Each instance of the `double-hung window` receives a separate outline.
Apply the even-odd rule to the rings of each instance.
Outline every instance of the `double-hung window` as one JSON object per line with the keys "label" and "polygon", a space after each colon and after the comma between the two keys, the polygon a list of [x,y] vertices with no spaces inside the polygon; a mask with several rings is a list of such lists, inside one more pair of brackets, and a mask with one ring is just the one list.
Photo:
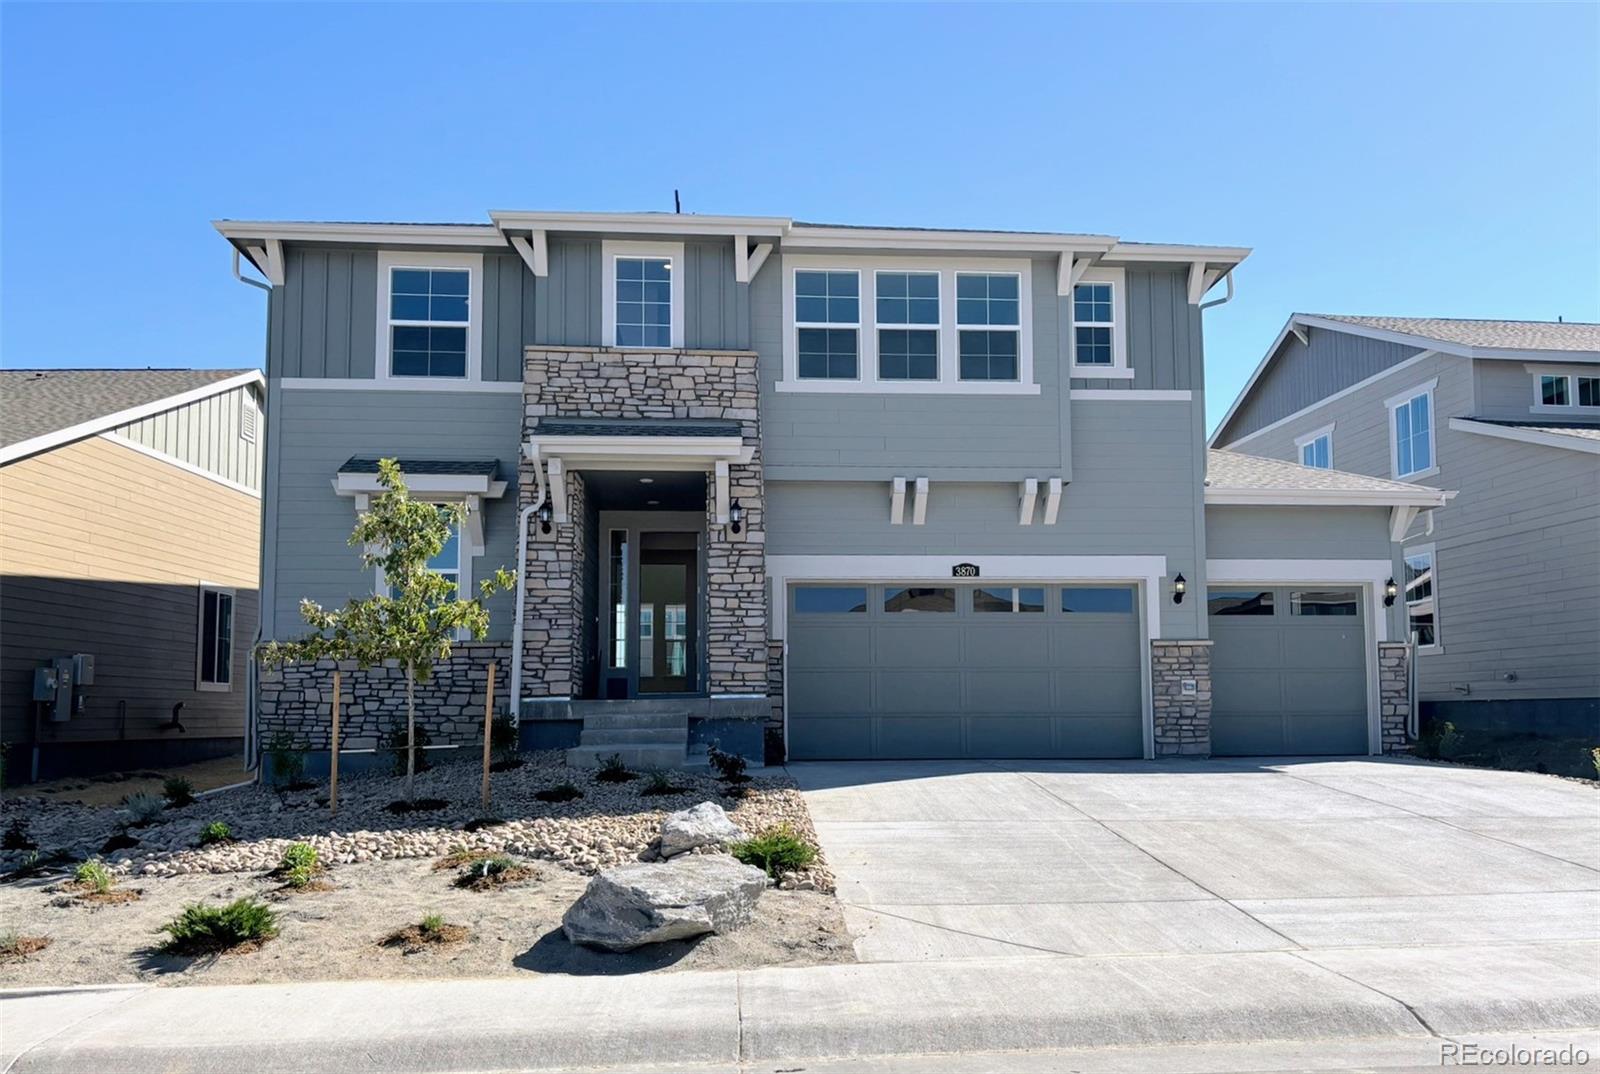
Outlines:
{"label": "double-hung window", "polygon": [[861,319],[860,273],[856,271],[802,271],[794,273],[797,376],[802,379],[853,380],[859,377],[859,339]]}
{"label": "double-hung window", "polygon": [[1020,375],[1020,275],[1011,273],[958,273],[956,277],[956,309],[958,333],[958,377],[967,381],[1017,381]]}
{"label": "double-hung window", "polygon": [[377,348],[375,374],[379,380],[443,383],[477,381],[480,375],[482,255],[441,252],[405,252],[385,250],[378,253]]}
{"label": "double-hung window", "polygon": [[1071,317],[1070,338],[1072,377],[1126,379],[1133,376],[1126,359],[1125,325],[1121,310],[1125,275],[1120,268],[1093,268],[1084,273],[1083,278],[1073,286],[1069,306]]}
{"label": "double-hung window", "polygon": [[670,350],[684,347],[684,246],[678,243],[606,241],[602,243],[602,341],[605,346],[634,349]]}
{"label": "double-hung window", "polygon": [[1295,441],[1301,465],[1314,468],[1325,469],[1332,469],[1332,435],[1333,427],[1330,425],[1299,437]]}
{"label": "double-hung window", "polygon": [[[427,569],[448,579],[455,587],[455,596],[462,596],[462,544],[459,524],[452,522],[448,538],[439,553],[429,559]],[[392,590],[379,570],[379,592],[392,595]]]}
{"label": "double-hung window", "polygon": [[199,617],[197,637],[197,688],[201,690],[226,691],[231,689],[232,643],[234,612],[234,593],[233,589],[210,586],[202,584],[199,591]]}
{"label": "double-hung window", "polygon": [[937,272],[880,272],[875,276],[878,356],[878,375],[880,380],[913,380],[936,381],[939,376],[939,296],[940,278]]}
{"label": "double-hung window", "polygon": [[1401,478],[1429,475],[1437,471],[1433,440],[1433,417],[1432,394],[1436,380],[1421,387],[1390,399],[1386,404],[1390,412],[1390,423],[1393,477]]}
{"label": "double-hung window", "polygon": [[1439,645],[1436,600],[1435,547],[1430,545],[1407,549],[1404,554],[1404,598],[1406,610],[1408,635],[1419,650],[1434,649]]}

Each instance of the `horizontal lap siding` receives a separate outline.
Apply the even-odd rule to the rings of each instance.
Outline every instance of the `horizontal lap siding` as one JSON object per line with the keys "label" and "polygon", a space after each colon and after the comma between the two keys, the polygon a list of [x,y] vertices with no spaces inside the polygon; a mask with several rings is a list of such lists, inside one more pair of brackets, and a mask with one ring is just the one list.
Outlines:
{"label": "horizontal lap siding", "polygon": [[1390,559],[1392,549],[1389,534],[1390,511],[1381,507],[1277,507],[1230,505],[1213,505],[1206,508],[1206,550],[1209,559]]}
{"label": "horizontal lap siding", "polygon": [[[371,593],[376,580],[347,542],[356,519],[353,498],[337,496],[331,485],[341,464],[353,456],[500,460],[500,478],[510,486],[503,498],[485,503],[485,553],[472,562],[473,579],[479,581],[501,565],[515,571],[517,498],[515,493],[521,397],[503,393],[384,391],[359,392],[299,390],[278,392],[275,498],[269,504],[268,537],[277,566],[271,589],[270,627],[275,637],[291,637],[303,630],[298,603],[305,597],[331,607]],[[491,639],[510,638],[513,595],[504,591],[490,601]]]}
{"label": "horizontal lap siding", "polygon": [[[0,708],[4,708],[4,741],[25,741],[29,734],[32,669],[51,657],[83,652],[96,656],[96,682],[85,691],[86,711],[64,724],[47,725],[47,742],[117,738],[124,730],[117,702],[127,701],[127,738],[156,738],[174,703],[183,701],[186,732],[195,738],[242,735],[247,652],[256,627],[260,500],[103,438],[91,438],[0,468],[0,566],[5,600],[0,601]],[[235,588],[233,692],[194,690],[199,581]]]}

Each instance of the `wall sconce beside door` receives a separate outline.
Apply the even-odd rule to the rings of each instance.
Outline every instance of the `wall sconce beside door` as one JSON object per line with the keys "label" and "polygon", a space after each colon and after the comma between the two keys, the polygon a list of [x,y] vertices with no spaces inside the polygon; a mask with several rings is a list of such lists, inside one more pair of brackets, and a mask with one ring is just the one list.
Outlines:
{"label": "wall sconce beside door", "polygon": [[1187,590],[1187,584],[1184,574],[1180,573],[1175,576],[1173,583],[1173,591],[1172,600],[1175,605],[1182,603]]}

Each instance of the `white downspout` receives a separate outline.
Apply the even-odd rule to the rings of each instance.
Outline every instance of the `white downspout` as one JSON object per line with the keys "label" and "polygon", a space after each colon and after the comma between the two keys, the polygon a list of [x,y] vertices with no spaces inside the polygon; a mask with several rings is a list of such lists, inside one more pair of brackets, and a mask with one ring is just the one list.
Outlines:
{"label": "white downspout", "polygon": [[548,493],[542,461],[528,449],[536,473],[537,489],[535,500],[519,512],[518,560],[516,574],[515,616],[512,642],[513,646],[510,684],[512,724],[519,725],[522,695],[522,657],[526,593],[525,586],[525,574],[527,559],[528,529],[531,516],[545,503]]}
{"label": "white downspout", "polygon": [[1227,303],[1234,298],[1234,288],[1233,273],[1230,269],[1224,276],[1227,287],[1224,297],[1200,304],[1199,309],[1204,310]]}

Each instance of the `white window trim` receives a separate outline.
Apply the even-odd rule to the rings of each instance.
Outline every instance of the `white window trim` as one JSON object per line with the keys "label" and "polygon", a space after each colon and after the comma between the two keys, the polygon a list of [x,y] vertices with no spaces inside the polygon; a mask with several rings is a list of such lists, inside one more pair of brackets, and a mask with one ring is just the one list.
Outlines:
{"label": "white window trim", "polygon": [[1335,468],[1333,434],[1336,423],[1330,423],[1322,427],[1307,433],[1295,439],[1296,461],[1302,465],[1306,465],[1303,461],[1303,448],[1326,436],[1328,443],[1329,470]]}
{"label": "white window trim", "polygon": [[[234,587],[202,581],[197,584],[197,617],[195,659],[195,690],[203,692],[232,692],[233,651],[235,645],[233,628],[237,621],[237,595]],[[230,597],[229,618],[230,652],[229,657],[229,681],[225,683],[207,682],[202,679],[202,650],[205,642],[204,631],[204,601],[207,591]]]}
{"label": "white window trim", "polygon": [[[885,330],[932,331],[936,338],[936,376],[933,381],[925,380],[916,381],[905,377],[906,382],[927,384],[936,382],[943,376],[942,357],[942,326],[944,307],[944,272],[935,269],[879,268],[872,271],[874,296],[873,315],[873,345],[875,357],[875,373],[883,382],[894,382],[897,378],[881,378],[881,357],[878,353],[881,332]],[[933,275],[936,280],[940,318],[939,322],[931,324],[919,323],[879,323],[877,319],[876,296],[879,276],[884,274],[913,275]]]}
{"label": "white window trim", "polygon": [[[1441,618],[1439,612],[1439,570],[1436,543],[1430,543],[1402,546],[1402,567],[1405,568],[1405,556],[1425,553],[1430,557],[1430,563],[1434,628],[1434,645],[1416,645],[1415,652],[1419,655],[1433,655],[1445,652],[1442,641]],[[1404,574],[1402,574],[1402,591],[1398,602],[1403,606],[1402,617],[1406,640],[1411,638],[1409,607],[1404,590]]]}
{"label": "white window trim", "polygon": [[[1067,296],[1067,345],[1070,356],[1069,375],[1074,378],[1133,379],[1134,371],[1129,367],[1126,340],[1127,312],[1125,270],[1121,268],[1094,267],[1085,271],[1077,283],[1109,283],[1113,290],[1113,360],[1111,366],[1095,365],[1081,365],[1077,362],[1075,308],[1075,293]],[[1095,326],[1103,326],[1103,322],[1085,322]]]}
{"label": "white window trim", "polygon": [[[1549,415],[1594,415],[1600,412],[1600,406],[1584,406],[1579,403],[1579,378],[1600,379],[1600,366],[1587,369],[1579,369],[1525,364],[1524,368],[1531,376],[1532,398],[1530,413]],[[1545,377],[1560,377],[1567,380],[1567,395],[1570,402],[1566,405],[1546,405],[1543,401],[1541,380]]]}
{"label": "white window trim", "polygon": [[[788,254],[783,258],[783,375],[774,388],[781,392],[809,393],[1005,395],[1038,395],[1041,390],[1034,377],[1032,262],[1026,259],[913,257],[848,255]],[[860,323],[858,327],[858,378],[851,380],[800,379],[798,375],[798,330],[795,318],[795,274],[799,271],[856,271],[860,279]],[[954,281],[958,273],[1010,274],[1019,276],[1019,377],[1011,381],[960,381]],[[881,271],[937,273],[939,277],[938,380],[879,380],[876,309],[876,274]],[[894,329],[919,327],[891,324],[880,327]]]}
{"label": "white window trim", "polygon": [[[865,363],[865,351],[864,338],[866,330],[863,324],[864,295],[865,291],[861,281],[865,274],[860,269],[845,269],[819,270],[824,272],[836,274],[853,274],[857,280],[857,293],[858,315],[855,321],[800,321],[795,318],[795,378],[797,382],[813,385],[821,383],[852,384],[862,382]],[[854,378],[835,378],[831,377],[803,378],[798,375],[798,330],[814,328],[828,330],[855,330],[857,337],[857,372]],[[876,341],[874,336],[873,354],[876,355]],[[792,317],[794,307],[791,302],[790,311]]]}
{"label": "white window trim", "polygon": [[[396,388],[435,389],[442,385],[478,385],[482,383],[483,259],[481,254],[382,250],[378,252],[375,379],[379,387]],[[466,368],[464,377],[404,376],[392,373],[391,320],[392,272],[396,269],[467,269],[469,277]]]}
{"label": "white window trim", "polygon": [[[1439,379],[1435,377],[1428,381],[1386,399],[1384,404],[1387,412],[1390,452],[1391,475],[1393,479],[1403,481],[1419,480],[1439,473],[1439,446],[1437,436],[1437,411],[1434,394]],[[1428,396],[1428,434],[1430,453],[1430,464],[1428,468],[1405,474],[1400,473],[1398,467],[1398,444],[1395,410],[1422,395]]]}
{"label": "white window trim", "polygon": [[630,346],[619,348],[616,339],[616,263],[619,258],[650,258],[665,259],[670,262],[670,349],[677,350],[684,348],[685,273],[684,243],[673,243],[602,240],[602,345],[606,347],[640,351],[662,350],[658,347]]}

